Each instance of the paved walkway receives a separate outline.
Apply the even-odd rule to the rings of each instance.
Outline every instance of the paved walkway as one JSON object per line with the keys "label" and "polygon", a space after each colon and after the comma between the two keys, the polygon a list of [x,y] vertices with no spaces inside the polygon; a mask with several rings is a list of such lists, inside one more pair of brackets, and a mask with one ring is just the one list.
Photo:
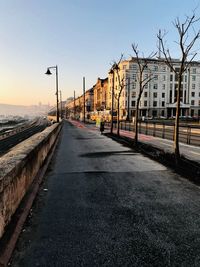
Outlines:
{"label": "paved walkway", "polygon": [[[155,137],[149,135],[139,134],[139,141],[146,144],[152,145],[159,148],[164,150],[167,152],[173,153],[174,150],[173,145],[173,141],[166,139]],[[184,157],[197,162],[200,164],[200,147],[189,145],[182,143],[180,143],[180,152]],[[84,127],[89,128],[95,131],[99,131],[99,128],[94,125],[96,124],[85,124],[81,122],[77,121],[71,121],[71,123],[75,124],[79,127],[83,128]],[[126,130],[120,130],[120,134],[121,136],[125,136],[130,138],[134,138],[134,133],[130,131]],[[109,132],[111,128],[105,127],[105,132]],[[118,132],[117,131],[114,127],[114,133]]]}
{"label": "paved walkway", "polygon": [[78,122],[72,122],[77,125],[74,127],[68,123],[64,123],[59,142],[28,219],[21,234],[11,262],[11,267],[33,267],[37,266],[52,267],[95,267],[99,266],[114,267],[130,266],[141,267],[157,266],[161,267],[172,266],[200,266],[200,194],[199,187],[185,179],[161,164],[99,133],[98,129],[92,125],[84,125]]}

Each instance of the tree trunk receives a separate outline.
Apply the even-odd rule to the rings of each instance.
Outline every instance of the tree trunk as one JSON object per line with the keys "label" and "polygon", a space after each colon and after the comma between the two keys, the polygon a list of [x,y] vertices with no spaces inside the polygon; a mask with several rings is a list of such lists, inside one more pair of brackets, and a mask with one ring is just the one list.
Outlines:
{"label": "tree trunk", "polygon": [[180,158],[179,143],[179,124],[180,108],[180,99],[181,83],[182,76],[180,73],[178,83],[177,95],[177,99],[176,114],[175,122],[174,137],[174,149],[176,164],[178,164]]}
{"label": "tree trunk", "polygon": [[117,107],[117,135],[119,136],[120,120],[119,122],[119,100],[118,98]]}
{"label": "tree trunk", "polygon": [[136,108],[135,119],[134,124],[135,134],[134,143],[136,147],[138,144],[138,117],[139,105],[139,101],[137,101]]}

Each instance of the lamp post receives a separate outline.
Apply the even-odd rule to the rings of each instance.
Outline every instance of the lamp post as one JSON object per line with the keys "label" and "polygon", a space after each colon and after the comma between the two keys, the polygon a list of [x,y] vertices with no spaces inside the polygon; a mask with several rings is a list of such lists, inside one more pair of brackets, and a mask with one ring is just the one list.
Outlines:
{"label": "lamp post", "polygon": [[50,70],[51,69],[55,69],[56,71],[56,112],[57,122],[59,122],[59,108],[58,106],[59,102],[58,95],[58,69],[57,64],[56,66],[48,67],[46,73],[44,74],[50,75],[52,74]]}
{"label": "lamp post", "polygon": [[62,92],[63,91],[59,90],[60,96],[60,115],[61,121],[63,116],[61,115],[63,115],[62,110]]}
{"label": "lamp post", "polygon": [[85,124],[85,77],[83,77],[83,121]]}
{"label": "lamp post", "polygon": [[110,130],[112,134],[113,132],[113,113],[114,99],[114,73],[113,66],[109,72],[109,74],[112,74],[112,85],[111,100],[111,126]]}

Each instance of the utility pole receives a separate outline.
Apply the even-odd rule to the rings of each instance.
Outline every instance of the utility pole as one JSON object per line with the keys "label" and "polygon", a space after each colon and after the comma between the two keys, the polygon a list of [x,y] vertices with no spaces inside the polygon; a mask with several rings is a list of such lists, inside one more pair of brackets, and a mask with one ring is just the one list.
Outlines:
{"label": "utility pole", "polygon": [[85,124],[85,77],[83,77],[83,121]]}
{"label": "utility pole", "polygon": [[110,74],[112,75],[112,85],[111,100],[111,126],[110,130],[112,134],[113,132],[113,115],[114,101],[114,68],[112,67],[109,73]]}
{"label": "utility pole", "polygon": [[62,93],[60,89],[59,93],[60,91],[60,109],[61,111],[60,112],[60,116],[62,120]]}

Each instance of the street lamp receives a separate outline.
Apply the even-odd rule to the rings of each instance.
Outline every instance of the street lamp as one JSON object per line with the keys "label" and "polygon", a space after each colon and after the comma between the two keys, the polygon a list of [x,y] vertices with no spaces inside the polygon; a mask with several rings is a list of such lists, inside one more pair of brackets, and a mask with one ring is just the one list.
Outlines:
{"label": "street lamp", "polygon": [[51,69],[55,69],[56,71],[56,112],[57,122],[59,122],[59,110],[58,103],[59,105],[58,94],[58,69],[57,64],[56,66],[48,67],[46,73],[44,74],[50,75],[52,74],[50,70]]}
{"label": "street lamp", "polygon": [[112,67],[111,70],[109,72],[110,75],[112,75],[112,86],[111,101],[111,128],[110,130],[112,134],[113,132],[113,113],[114,99],[114,71]]}

